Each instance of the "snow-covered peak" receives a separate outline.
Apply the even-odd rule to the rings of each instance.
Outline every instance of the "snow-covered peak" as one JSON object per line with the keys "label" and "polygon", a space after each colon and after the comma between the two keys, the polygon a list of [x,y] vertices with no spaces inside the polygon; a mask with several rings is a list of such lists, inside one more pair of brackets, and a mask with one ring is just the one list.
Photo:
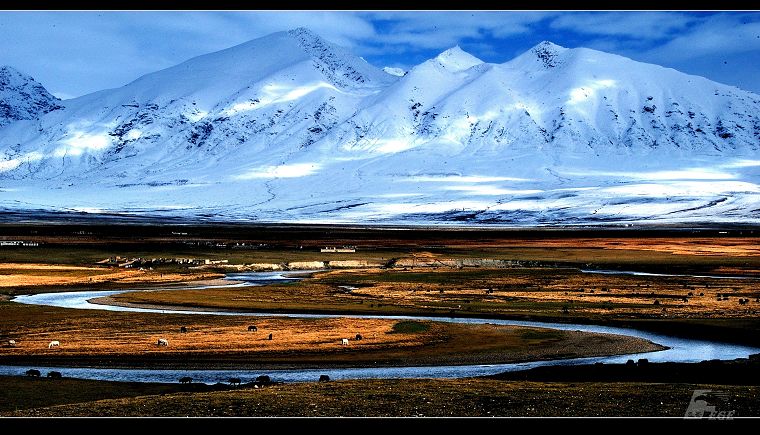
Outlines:
{"label": "snow-covered peak", "polygon": [[515,61],[524,65],[529,65],[533,64],[539,66],[543,69],[551,69],[563,65],[563,54],[571,50],[548,41],[542,41],[515,59]]}
{"label": "snow-covered peak", "polygon": [[567,48],[547,40],[544,40],[534,46],[531,50],[535,52],[547,51],[560,52],[567,50]]}
{"label": "snow-covered peak", "polygon": [[[144,76],[129,85],[65,101],[65,109],[0,128],[0,205],[12,210],[27,204],[50,210],[105,210],[155,216],[184,216],[210,220],[384,222],[457,222],[548,225],[553,223],[574,224],[635,220],[760,222],[760,161],[760,96],[666,68],[587,48],[566,48],[544,41],[505,64],[483,63],[457,46],[416,66],[400,79],[390,67],[382,70],[308,30],[301,28],[272,34]],[[5,100],[15,110],[33,94],[33,79],[3,68]]]}
{"label": "snow-covered peak", "polygon": [[384,71],[389,74],[399,77],[405,76],[406,72],[406,71],[400,68],[396,67],[384,67],[383,70]]}
{"label": "snow-covered peak", "polygon": [[439,63],[447,69],[453,72],[459,71],[463,71],[472,67],[483,63],[483,61],[463,50],[457,45],[439,54],[434,60]]}
{"label": "snow-covered peak", "polygon": [[20,84],[27,80],[32,79],[31,77],[20,72],[11,66],[7,65],[0,67],[0,83],[5,86],[11,85],[11,86]]}
{"label": "snow-covered peak", "polygon": [[0,70],[0,128],[17,120],[34,119],[43,114],[59,108],[59,99],[50,94],[45,88],[31,77],[9,66],[2,66]]}
{"label": "snow-covered peak", "polygon": [[287,32],[291,37],[295,38],[300,46],[314,61],[317,68],[335,85],[339,87],[382,87],[393,82],[395,78],[368,63],[363,59],[355,55],[348,50],[327,41],[307,28],[300,27]]}

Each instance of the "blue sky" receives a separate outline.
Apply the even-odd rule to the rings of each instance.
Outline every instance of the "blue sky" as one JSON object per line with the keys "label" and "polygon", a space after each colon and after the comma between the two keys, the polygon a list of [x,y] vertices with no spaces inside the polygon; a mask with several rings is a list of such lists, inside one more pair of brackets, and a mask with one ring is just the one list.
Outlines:
{"label": "blue sky", "polygon": [[516,11],[512,12],[457,11],[447,12],[412,12],[246,11],[236,12],[188,11],[72,12],[2,11],[0,15],[0,65],[10,65],[32,76],[59,97],[70,98],[103,89],[122,86],[144,74],[174,65],[195,56],[222,49],[274,32],[305,26],[333,42],[348,47],[374,65],[409,68],[455,45],[488,62],[505,62],[545,39],[567,47],[589,47],[626,56],[641,61],[655,63],[760,93],[760,12],[619,12]]}

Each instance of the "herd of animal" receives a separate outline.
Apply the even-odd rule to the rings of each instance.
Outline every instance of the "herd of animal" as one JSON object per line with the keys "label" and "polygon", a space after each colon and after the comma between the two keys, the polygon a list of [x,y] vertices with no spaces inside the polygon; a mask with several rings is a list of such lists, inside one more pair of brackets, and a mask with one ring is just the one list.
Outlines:
{"label": "herd of animal", "polygon": [[[254,383],[258,386],[259,385],[270,384],[272,383],[271,378],[267,375],[262,375],[257,377]],[[243,381],[239,378],[234,377],[228,379],[227,382],[232,386],[240,386]],[[189,384],[193,382],[193,377],[186,376],[179,379],[180,384]],[[321,376],[326,376],[325,374]],[[329,377],[326,378],[329,380]],[[320,376],[320,380],[322,379]]]}
{"label": "herd of animal", "polygon": [[[157,341],[157,346],[169,346],[168,340],[160,337]],[[250,325],[246,328],[248,332],[258,332],[258,327],[255,325]],[[341,345],[349,345],[349,338],[341,338]],[[354,339],[358,341],[363,339],[363,336],[360,334],[356,334]],[[187,327],[183,326],[180,329],[180,333],[187,333],[188,331]],[[273,332],[267,335],[267,340],[273,340]]]}
{"label": "herd of animal", "polygon": [[[274,383],[268,375],[260,375],[255,379],[254,386],[257,387],[260,385],[266,385]],[[41,372],[36,369],[30,369],[25,372],[26,377],[41,377]],[[240,386],[242,382],[241,378],[234,377],[228,379],[227,382],[232,386]],[[63,377],[61,372],[57,371],[50,371],[47,375],[48,378],[59,379]],[[189,384],[193,382],[193,377],[185,376],[179,379],[179,383],[184,384]],[[317,381],[321,382],[330,382],[330,376],[322,374]]]}
{"label": "herd of animal", "polygon": [[[163,338],[159,338],[156,343],[157,346],[162,347],[168,347],[169,343],[167,339]],[[56,348],[60,347],[60,341],[56,340],[51,340],[48,344],[47,348],[49,349]],[[7,341],[6,347],[17,347],[17,342],[11,339]],[[247,332],[258,332],[258,329],[256,325],[251,325],[247,327]],[[341,338],[341,346],[346,346],[350,344],[348,338]],[[188,333],[188,328],[183,325],[180,329],[180,333]],[[360,334],[356,334],[354,338],[357,341],[362,340],[363,336]],[[267,339],[268,340],[273,340],[273,333],[269,333]]]}
{"label": "herd of animal", "polygon": [[[39,377],[41,376],[41,372],[39,370],[35,369],[30,369],[25,372],[26,375],[30,377]],[[55,371],[50,371],[47,375],[48,378],[62,378],[62,376],[61,372]]]}
{"label": "herd of animal", "polygon": [[[253,383],[257,389],[259,385],[265,385],[273,383],[271,379],[268,375],[262,375],[257,377]],[[226,381],[232,386],[240,386],[242,382],[240,378],[230,378]],[[193,377],[186,376],[179,379],[180,384],[189,384],[193,382]],[[318,382],[330,382],[330,377],[324,374],[319,377]]]}
{"label": "herd of animal", "polygon": [[[255,384],[271,384],[271,379],[268,375],[257,376]],[[33,377],[41,377],[41,372],[36,369],[30,369],[25,372],[26,376]],[[167,339],[163,338],[159,338],[155,344],[160,347],[168,347],[169,343]],[[47,378],[62,378],[61,372],[56,371],[52,371],[47,374]],[[48,349],[57,348],[61,345],[59,340],[53,340],[48,343]],[[193,379],[189,375],[179,379],[180,384],[187,384],[192,383]],[[229,378],[228,383],[233,386],[241,384],[241,378]],[[17,347],[17,342],[11,339],[7,341],[6,347]],[[328,375],[320,375],[319,382],[327,382],[331,380]],[[250,325],[247,329],[248,332],[258,332],[257,325]],[[349,338],[341,338],[341,346],[349,345]],[[361,334],[356,334],[353,340],[362,340],[363,338]],[[180,329],[180,333],[188,333],[187,327],[183,326]],[[266,339],[273,340],[273,335],[271,332]]]}

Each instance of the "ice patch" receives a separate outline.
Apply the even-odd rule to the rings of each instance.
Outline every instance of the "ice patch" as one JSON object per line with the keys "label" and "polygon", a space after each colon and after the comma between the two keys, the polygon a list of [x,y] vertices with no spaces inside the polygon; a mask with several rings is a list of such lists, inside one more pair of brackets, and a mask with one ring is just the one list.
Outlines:
{"label": "ice patch", "polygon": [[0,172],[3,172],[15,169],[16,168],[22,163],[20,160],[16,159],[9,159],[11,160],[0,161]]}
{"label": "ice patch", "polygon": [[596,96],[596,92],[601,89],[611,88],[616,86],[616,81],[611,79],[604,79],[600,80],[597,80],[590,82],[583,86],[572,89],[569,94],[569,99],[567,100],[567,104],[576,105],[587,102]]}
{"label": "ice patch", "polygon": [[509,195],[534,194],[544,192],[541,190],[522,190],[501,188],[497,186],[489,185],[453,185],[443,187],[444,190],[457,191],[462,191],[472,195],[482,195],[486,196]]}
{"label": "ice patch", "polygon": [[752,167],[756,167],[760,166],[760,160],[755,160],[743,159],[745,160],[740,160],[730,163],[722,165],[720,167],[729,168],[739,168]]}
{"label": "ice patch", "polygon": [[618,172],[608,171],[594,171],[590,170],[570,171],[557,170],[557,172],[563,175],[576,176],[594,176],[616,178],[626,178],[645,181],[663,180],[727,180],[739,178],[736,174],[727,173],[707,168],[693,168],[681,170],[668,170],[649,172],[628,172],[622,171]]}
{"label": "ice patch", "polygon": [[68,138],[60,142],[65,145],[57,148],[53,154],[55,157],[74,156],[82,155],[84,152],[92,150],[101,150],[111,146],[111,139],[106,133],[98,134],[93,134],[80,131],[76,131]]}
{"label": "ice patch", "polygon": [[90,213],[98,214],[100,213],[104,213],[107,211],[101,208],[91,207],[72,207],[71,209],[77,212]]}
{"label": "ice patch", "polygon": [[600,189],[600,192],[608,193],[613,197],[621,195],[653,197],[692,196],[699,197],[703,197],[707,195],[717,195],[736,192],[756,193],[760,192],[760,186],[752,183],[744,182],[681,182],[657,184],[634,184],[630,185],[609,187]]}
{"label": "ice patch", "polygon": [[246,173],[237,175],[232,178],[242,180],[272,178],[292,178],[303,177],[315,174],[317,172],[321,169],[322,165],[318,163],[301,163],[297,164],[289,164],[285,165],[260,167],[252,170]]}
{"label": "ice patch", "polygon": [[385,140],[378,140],[373,142],[373,147],[377,152],[384,153],[396,153],[404,151],[412,148],[415,146],[413,142],[408,140],[400,139],[387,139]]}
{"label": "ice patch", "polygon": [[125,139],[128,140],[134,140],[138,139],[142,136],[142,132],[140,130],[136,129],[132,129],[126,134]]}
{"label": "ice patch", "polygon": [[423,175],[421,176],[412,176],[400,179],[397,181],[424,182],[449,182],[472,183],[481,183],[505,181],[533,181],[535,180],[515,177],[491,176],[482,176],[478,175],[466,176],[457,175],[445,176]]}

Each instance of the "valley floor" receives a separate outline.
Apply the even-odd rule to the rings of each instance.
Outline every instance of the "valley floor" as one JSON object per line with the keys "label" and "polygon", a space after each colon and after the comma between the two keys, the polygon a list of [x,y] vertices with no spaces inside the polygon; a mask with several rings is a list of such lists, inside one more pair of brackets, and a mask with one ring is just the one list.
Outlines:
{"label": "valley floor", "polygon": [[[33,237],[27,229],[0,228],[0,239],[33,239],[43,243],[37,248],[0,247],[0,339],[17,341],[16,347],[0,347],[0,364],[202,368],[209,367],[326,367],[380,365],[471,364],[642,352],[656,348],[645,340],[527,328],[398,321],[387,319],[302,319],[111,312],[21,305],[9,301],[14,295],[72,290],[149,288],[153,291],[128,292],[95,301],[100,303],[186,309],[194,307],[261,312],[399,314],[451,317],[483,317],[626,326],[701,339],[760,345],[760,244],[754,235],[649,234],[630,232],[610,234],[546,232],[375,231],[363,229],[219,230],[205,228],[133,230],[131,235],[99,234],[96,227],[87,235],[63,227],[48,235],[46,227],[37,227]],[[581,378],[571,382],[561,379],[362,380],[278,385],[220,391],[201,385],[126,385],[74,380],[3,378],[2,412],[23,415],[406,415],[502,416],[557,415],[683,415],[694,389],[721,389],[733,396],[737,415],[759,415],[757,387],[691,378],[678,384],[651,380]],[[326,268],[299,282],[252,287],[189,288],[197,283],[222,277],[225,273],[251,271],[274,265],[286,270],[317,263]],[[194,258],[227,263],[196,266],[170,264],[131,269],[96,263],[112,256],[127,258]],[[320,253],[320,246],[357,246],[355,253]],[[159,350],[155,345],[157,338],[168,338],[172,346]],[[339,339],[363,335],[345,348]],[[60,339],[62,347],[48,350],[45,343]],[[51,392],[48,396],[34,391],[35,385]],[[251,322],[257,324],[257,333],[246,331]]]}

